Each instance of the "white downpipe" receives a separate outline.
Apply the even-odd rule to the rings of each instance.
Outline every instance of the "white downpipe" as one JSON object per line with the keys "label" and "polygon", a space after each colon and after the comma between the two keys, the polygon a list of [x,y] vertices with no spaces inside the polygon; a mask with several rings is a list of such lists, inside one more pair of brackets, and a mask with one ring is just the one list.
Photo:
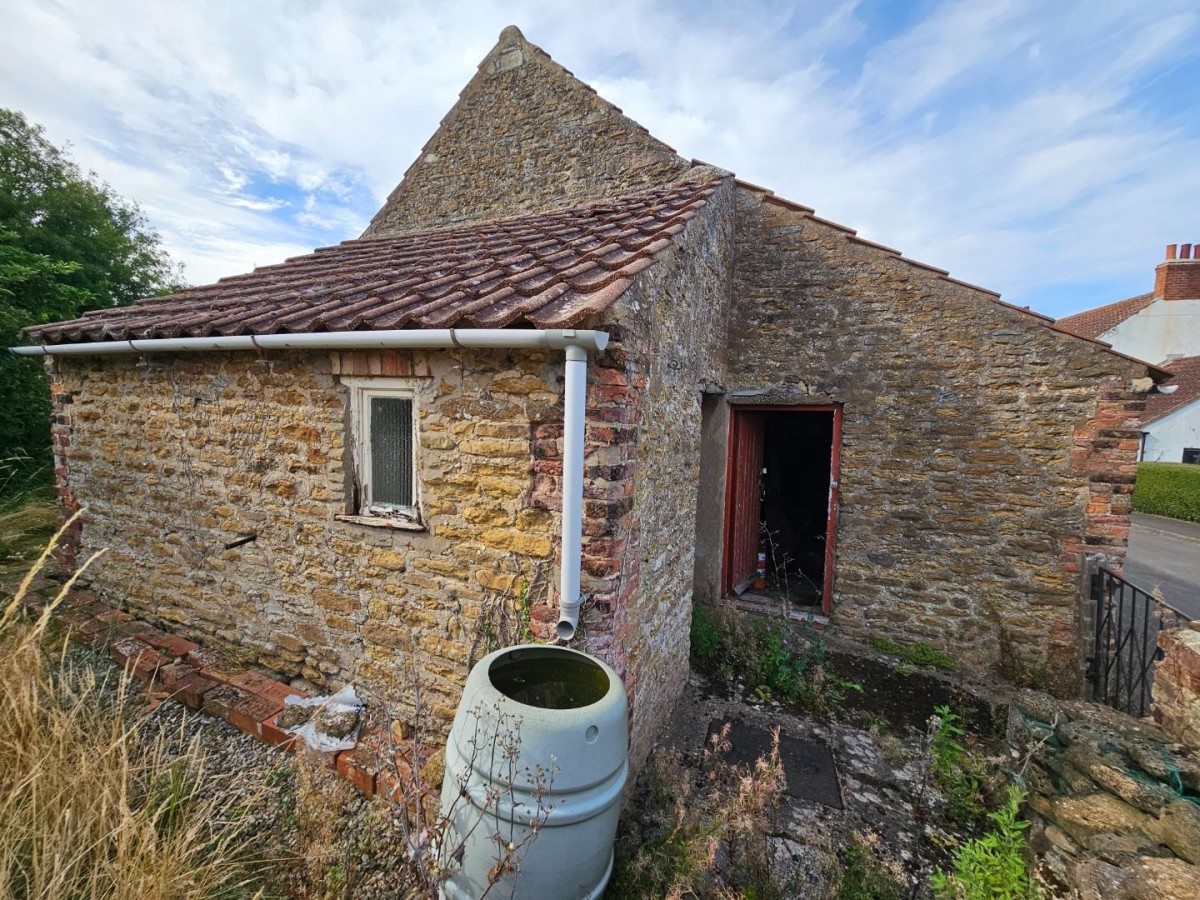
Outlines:
{"label": "white downpipe", "polygon": [[570,345],[566,349],[564,403],[563,497],[560,596],[560,616],[556,633],[560,640],[570,640],[576,632],[581,602],[580,593],[583,481],[584,435],[586,398],[587,357],[584,349]]}
{"label": "white downpipe", "polygon": [[602,351],[608,343],[608,334],[602,331],[566,329],[547,330],[497,329],[431,329],[282,334],[246,336],[130,340],[15,347],[11,351],[22,356],[65,356],[134,353],[257,350],[447,349],[452,348],[491,349],[551,348],[565,350],[563,490],[560,585],[560,613],[556,636],[561,640],[570,640],[577,631],[580,605],[584,435],[588,351]]}

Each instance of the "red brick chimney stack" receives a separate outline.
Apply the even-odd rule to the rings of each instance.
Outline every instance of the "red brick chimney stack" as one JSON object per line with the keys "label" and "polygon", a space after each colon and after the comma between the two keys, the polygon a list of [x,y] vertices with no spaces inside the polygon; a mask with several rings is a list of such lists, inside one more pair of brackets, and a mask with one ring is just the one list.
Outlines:
{"label": "red brick chimney stack", "polygon": [[1154,290],[1154,295],[1165,300],[1200,300],[1200,243],[1196,244],[1166,245],[1166,260],[1157,266]]}

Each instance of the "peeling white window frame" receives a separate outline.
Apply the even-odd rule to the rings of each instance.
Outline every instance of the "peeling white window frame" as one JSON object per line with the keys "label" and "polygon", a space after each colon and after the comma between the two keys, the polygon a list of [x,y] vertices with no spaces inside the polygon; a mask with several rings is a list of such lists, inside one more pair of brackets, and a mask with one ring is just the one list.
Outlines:
{"label": "peeling white window frame", "polygon": [[[362,522],[374,521],[394,527],[423,528],[421,516],[422,493],[418,467],[419,453],[419,389],[424,383],[414,378],[370,377],[342,377],[339,381],[349,389],[350,420],[348,437],[353,458],[353,475],[357,503],[347,518]],[[370,449],[370,404],[373,398],[405,399],[411,401],[411,467],[414,505],[408,507],[385,504],[373,504],[370,495],[372,479],[372,463]]]}

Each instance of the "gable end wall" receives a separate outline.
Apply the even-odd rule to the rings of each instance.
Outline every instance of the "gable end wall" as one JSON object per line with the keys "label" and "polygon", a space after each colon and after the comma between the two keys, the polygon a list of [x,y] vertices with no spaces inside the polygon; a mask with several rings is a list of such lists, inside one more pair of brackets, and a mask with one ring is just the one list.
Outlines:
{"label": "gable end wall", "polygon": [[597,369],[598,381],[612,383],[603,393],[637,424],[636,443],[632,446],[636,477],[630,499],[629,518],[607,571],[615,575],[622,597],[616,611],[611,659],[623,674],[631,699],[631,763],[636,767],[644,760],[661,729],[670,719],[688,677],[698,503],[711,503],[711,497],[699,497],[701,404],[704,388],[724,378],[732,265],[734,212],[732,179],[726,179],[659,262],[645,272],[635,289],[626,294],[608,316],[610,331],[615,333],[617,371]]}
{"label": "gable end wall", "polygon": [[1095,551],[1118,563],[1124,554],[1138,443],[1137,421],[1145,401],[1130,386],[1145,370],[1094,345],[1045,328],[1038,320],[878,249],[848,240],[842,232],[741,189],[738,193],[737,255],[730,353],[729,391],[760,391],[754,402],[845,404],[833,623],[851,637],[887,636],[900,641],[923,641],[949,653],[970,669],[998,668],[1019,681],[1048,685],[1065,694],[1077,690],[1085,638],[1078,633],[1079,553]]}
{"label": "gable end wall", "polygon": [[404,233],[581,204],[649,189],[679,178],[691,165],[527,41],[508,29],[494,49],[362,236]]}

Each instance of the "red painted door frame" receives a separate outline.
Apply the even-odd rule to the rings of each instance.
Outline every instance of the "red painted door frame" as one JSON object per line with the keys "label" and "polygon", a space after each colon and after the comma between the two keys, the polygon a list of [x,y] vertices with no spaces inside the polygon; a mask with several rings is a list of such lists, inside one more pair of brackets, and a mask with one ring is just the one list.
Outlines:
{"label": "red painted door frame", "polygon": [[[839,506],[843,411],[842,404],[816,405],[737,405],[730,406],[730,427],[727,458],[723,553],[722,562],[722,593],[724,597],[732,593],[736,580],[745,573],[735,572],[739,536],[744,539],[745,535],[738,533],[737,522],[745,518],[746,504],[750,499],[743,494],[752,482],[757,493],[757,477],[762,467],[762,441],[758,440],[756,452],[753,440],[748,438],[755,426],[748,424],[756,420],[760,437],[762,432],[761,413],[774,411],[793,412],[827,412],[833,415],[824,571],[822,591],[822,611],[828,613],[831,609],[834,583],[837,515]],[[739,450],[749,447],[758,457],[739,464]],[[747,468],[755,474],[753,479],[748,477]],[[757,494],[752,503],[757,504]]]}
{"label": "red painted door frame", "polygon": [[757,409],[735,408],[731,411],[727,466],[725,529],[725,552],[723,556],[722,593],[727,596],[739,585],[751,579],[755,571],[760,542],[759,525],[761,517],[760,480],[764,452],[765,424],[762,412]]}

